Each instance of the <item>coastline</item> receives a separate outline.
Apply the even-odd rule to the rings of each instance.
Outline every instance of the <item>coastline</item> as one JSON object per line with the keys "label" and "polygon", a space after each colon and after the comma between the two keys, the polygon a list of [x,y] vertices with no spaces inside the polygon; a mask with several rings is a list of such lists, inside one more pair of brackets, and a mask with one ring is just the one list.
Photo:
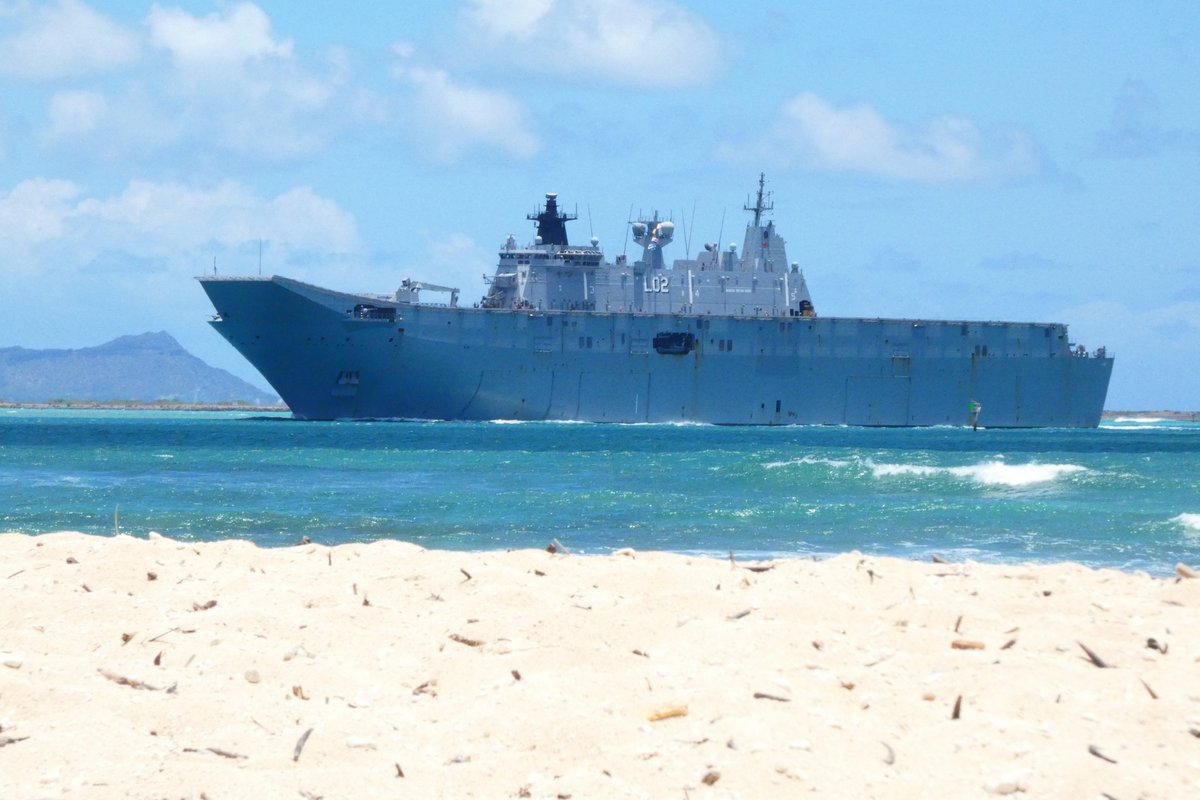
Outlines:
{"label": "coastline", "polygon": [[0,796],[222,796],[699,797],[797,796],[812,791],[837,797],[989,796],[1024,792],[1032,796],[1180,797],[1200,791],[1200,690],[1194,678],[1200,656],[1200,581],[1069,565],[1006,565],[923,563],[849,553],[822,561],[791,559],[757,564],[652,552],[583,556],[538,551],[440,552],[397,541],[263,550],[244,540],[206,543],[62,533],[34,536],[0,533],[0,626]]}
{"label": "coastline", "polygon": [[236,411],[259,412],[289,412],[287,405],[257,405],[243,402],[223,403],[191,403],[168,401],[143,402],[139,401],[118,401],[106,402],[83,400],[64,400],[41,403],[0,401],[0,409],[57,410],[109,410],[122,411],[135,410],[158,411]]}

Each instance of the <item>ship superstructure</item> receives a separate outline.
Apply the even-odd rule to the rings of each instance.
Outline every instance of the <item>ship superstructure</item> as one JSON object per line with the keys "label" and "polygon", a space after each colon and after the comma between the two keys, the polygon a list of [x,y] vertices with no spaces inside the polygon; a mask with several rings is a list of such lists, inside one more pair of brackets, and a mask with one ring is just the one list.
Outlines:
{"label": "ship superstructure", "polygon": [[566,226],[576,216],[562,212],[553,192],[529,219],[536,224],[534,240],[522,246],[510,235],[502,246],[484,297],[470,308],[459,304],[457,289],[406,279],[393,294],[343,293],[284,278],[206,276],[199,279],[218,311],[212,324],[262,373],[298,417],[309,419],[370,418],[572,420],[620,422],[703,422],[725,424],[983,425],[992,427],[1095,426],[1099,421],[1114,360],[1102,349],[1091,353],[1069,341],[1066,326],[1058,323],[989,322],[820,317],[816,313],[804,274],[786,255],[786,243],[767,216],[774,206],[760,176],[741,248],[707,243],[697,257],[667,261],[664,251],[674,242],[675,223],[656,214],[629,223],[640,258],[607,260],[596,239],[583,246],[570,244]]}

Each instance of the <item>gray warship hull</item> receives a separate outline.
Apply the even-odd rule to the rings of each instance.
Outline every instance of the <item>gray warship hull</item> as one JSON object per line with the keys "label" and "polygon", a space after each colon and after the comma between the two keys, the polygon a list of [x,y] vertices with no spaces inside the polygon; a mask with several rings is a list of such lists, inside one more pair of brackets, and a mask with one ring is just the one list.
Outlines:
{"label": "gray warship hull", "polygon": [[1102,351],[1089,356],[1069,343],[1065,324],[816,317],[795,312],[714,315],[670,311],[580,308],[471,308],[397,301],[396,297],[338,292],[283,277],[206,276],[199,279],[217,311],[212,326],[257,368],[299,419],[391,418],[451,420],[569,420],[618,423],[823,424],[878,426],[1095,427],[1100,420],[1113,363]]}

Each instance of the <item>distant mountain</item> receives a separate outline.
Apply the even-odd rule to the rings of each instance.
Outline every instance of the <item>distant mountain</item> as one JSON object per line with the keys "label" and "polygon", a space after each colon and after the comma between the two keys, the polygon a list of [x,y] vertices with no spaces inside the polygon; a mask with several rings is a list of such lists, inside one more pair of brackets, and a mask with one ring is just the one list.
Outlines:
{"label": "distant mountain", "polygon": [[187,403],[212,403],[245,402],[262,405],[277,404],[280,398],[262,391],[224,370],[212,367],[189,353],[169,333],[160,332],[120,337],[105,344],[90,348],[32,350],[19,347],[0,348],[0,401],[38,403],[58,400],[151,402],[165,400]]}

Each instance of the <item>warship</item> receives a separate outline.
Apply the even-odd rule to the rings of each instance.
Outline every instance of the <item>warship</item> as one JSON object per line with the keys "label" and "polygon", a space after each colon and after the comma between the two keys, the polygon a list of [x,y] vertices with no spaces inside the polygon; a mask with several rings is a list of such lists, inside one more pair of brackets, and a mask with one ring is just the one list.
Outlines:
{"label": "warship", "polygon": [[656,213],[631,221],[629,232],[641,256],[606,258],[595,237],[585,246],[569,242],[566,225],[578,215],[562,212],[554,192],[527,219],[536,224],[533,241],[521,245],[511,234],[500,248],[496,267],[479,302],[460,304],[458,289],[405,278],[395,292],[383,294],[336,291],[281,276],[203,276],[198,279],[216,309],[210,324],[261,373],[298,419],[559,420],[626,423],[811,424],[878,426],[1094,427],[1099,423],[1113,364],[1111,354],[1074,344],[1062,323],[827,317],[818,314],[799,264],[788,261],[785,240],[768,217],[775,207],[761,174],[756,194],[743,206],[750,215],[741,247],[705,244],[696,257],[667,261],[664,252],[675,238],[675,224]]}

